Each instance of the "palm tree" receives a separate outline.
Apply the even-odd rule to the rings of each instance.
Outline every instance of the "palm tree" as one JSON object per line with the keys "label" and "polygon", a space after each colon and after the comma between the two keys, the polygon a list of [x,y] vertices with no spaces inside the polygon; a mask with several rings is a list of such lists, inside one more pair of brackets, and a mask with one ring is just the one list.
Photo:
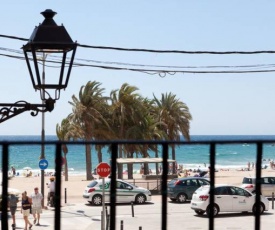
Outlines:
{"label": "palm tree", "polygon": [[[113,90],[110,95],[111,101],[111,107],[112,121],[111,126],[115,133],[117,139],[121,140],[130,138],[128,130],[136,124],[136,122],[140,120],[143,114],[143,108],[142,110],[143,105],[140,99],[142,97],[137,93],[135,92],[139,89],[137,87],[131,86],[126,83],[124,83],[119,90]],[[118,165],[118,178],[122,179],[123,168],[122,165]],[[119,145],[119,158],[122,158],[123,154],[123,147]]]}
{"label": "palm tree", "polygon": [[[90,81],[84,86],[82,86],[79,92],[79,99],[74,94],[72,97],[72,102],[68,102],[73,106],[73,111],[70,116],[73,124],[71,128],[74,134],[74,138],[81,139],[86,141],[90,141],[94,139],[95,135],[99,131],[95,129],[101,125],[108,126],[108,124],[104,117],[102,113],[105,112],[107,104],[107,98],[102,96],[104,89],[100,88],[101,84],[95,81],[91,82]],[[91,147],[90,143],[85,145],[86,161],[86,176],[87,180],[93,179],[92,172],[92,162]]]}
{"label": "palm tree", "polygon": [[[161,95],[161,100],[158,100],[154,95],[154,100],[156,104],[158,111],[159,116],[159,120],[166,124],[163,128],[167,136],[168,140],[176,141],[180,141],[180,134],[182,134],[184,138],[188,141],[190,140],[189,130],[190,126],[190,121],[192,117],[186,104],[182,102],[178,99],[176,99],[176,95],[171,93],[167,94],[168,93]],[[175,160],[175,145],[171,144],[172,152],[172,159]],[[173,173],[176,174],[175,162],[173,165]]]}
{"label": "palm tree", "polygon": [[[56,127],[56,134],[59,140],[62,141],[68,141],[70,139],[68,135],[69,134],[68,129],[69,131],[69,124],[70,126],[69,118],[66,118],[61,121],[61,125],[57,124]],[[62,150],[64,154],[65,164],[65,181],[68,181],[68,164],[67,159],[66,157],[68,152],[68,148],[66,144],[62,144]]]}

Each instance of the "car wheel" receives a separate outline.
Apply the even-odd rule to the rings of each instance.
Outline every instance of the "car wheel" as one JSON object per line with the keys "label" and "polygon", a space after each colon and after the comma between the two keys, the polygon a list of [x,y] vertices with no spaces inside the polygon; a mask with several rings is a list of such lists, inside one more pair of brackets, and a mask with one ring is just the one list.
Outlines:
{"label": "car wheel", "polygon": [[93,195],[92,202],[93,204],[97,206],[102,205],[102,196],[100,195],[95,195],[94,197]]}
{"label": "car wheel", "polygon": [[199,215],[203,215],[205,212],[206,211],[199,210],[195,210],[195,213]]}
{"label": "car wheel", "polygon": [[[215,204],[214,203],[213,210],[213,215],[214,217],[218,215],[219,211],[219,207]],[[206,212],[207,212],[207,215],[210,216],[210,205],[209,205]]]}
{"label": "car wheel", "polygon": [[184,193],[180,193],[177,197],[177,202],[181,203],[185,203],[187,201],[187,197]]}
{"label": "car wheel", "polygon": [[[264,212],[265,208],[264,204],[262,203],[260,203],[260,214],[262,214]],[[253,213],[256,214],[256,204],[254,204],[253,209]]]}
{"label": "car wheel", "polygon": [[135,199],[135,203],[140,204],[141,204],[145,203],[146,199],[145,195],[141,194],[138,194]]}

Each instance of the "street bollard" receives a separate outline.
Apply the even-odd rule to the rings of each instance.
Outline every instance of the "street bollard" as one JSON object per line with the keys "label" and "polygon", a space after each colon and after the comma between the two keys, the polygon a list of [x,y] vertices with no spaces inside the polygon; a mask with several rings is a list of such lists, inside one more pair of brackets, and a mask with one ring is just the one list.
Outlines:
{"label": "street bollard", "polygon": [[104,229],[108,230],[108,229],[109,222],[108,224],[109,220],[108,210],[106,206],[105,205],[105,209],[106,215],[105,214],[106,220],[106,228]]}
{"label": "street bollard", "polygon": [[65,188],[65,196],[64,194],[65,198],[65,203],[67,203],[67,188]]}
{"label": "street bollard", "polygon": [[132,201],[131,203],[132,215],[133,218],[134,216],[134,205]]}
{"label": "street bollard", "polygon": [[110,215],[106,215],[106,230],[109,230],[109,227]]}
{"label": "street bollard", "polygon": [[123,220],[121,220],[121,226],[120,230],[123,230]]}
{"label": "street bollard", "polygon": [[142,230],[142,226],[139,226],[139,230]]}
{"label": "street bollard", "polygon": [[274,209],[274,192],[272,192],[272,209]]}

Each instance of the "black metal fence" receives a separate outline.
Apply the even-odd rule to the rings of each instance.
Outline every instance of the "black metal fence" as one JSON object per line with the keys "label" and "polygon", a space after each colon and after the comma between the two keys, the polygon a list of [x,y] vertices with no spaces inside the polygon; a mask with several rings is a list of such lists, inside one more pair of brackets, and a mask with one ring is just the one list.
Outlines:
{"label": "black metal fence", "polygon": [[[109,145],[111,150],[111,187],[110,208],[110,230],[116,230],[116,178],[117,166],[116,162],[118,157],[118,146],[121,145],[131,144],[144,145],[152,144],[162,146],[161,150],[163,159],[162,166],[163,171],[162,174],[162,181],[167,181],[168,177],[168,153],[169,145],[205,145],[209,146],[210,160],[209,158],[210,166],[210,205],[214,205],[214,190],[215,180],[216,148],[217,145],[235,144],[255,144],[256,148],[256,205],[255,226],[255,230],[260,230],[261,223],[260,222],[260,196],[261,186],[259,178],[261,178],[261,165],[263,153],[263,144],[271,144],[275,143],[275,140],[232,140],[228,141],[193,141],[189,142],[181,141],[177,142],[171,141],[105,141],[79,142],[67,142],[49,141],[45,142],[11,141],[4,141],[0,142],[2,149],[2,201],[1,224],[1,229],[8,229],[8,182],[9,160],[10,150],[9,152],[9,147],[15,145],[55,145],[56,164],[55,166],[56,176],[56,187],[55,208],[54,229],[57,230],[61,229],[61,181],[62,159],[62,152],[61,150],[62,144],[79,145],[89,144],[94,145]],[[161,183],[162,206],[161,215],[161,230],[168,230],[167,221],[167,183]],[[214,230],[214,214],[211,208],[210,211],[208,229],[210,230]]]}

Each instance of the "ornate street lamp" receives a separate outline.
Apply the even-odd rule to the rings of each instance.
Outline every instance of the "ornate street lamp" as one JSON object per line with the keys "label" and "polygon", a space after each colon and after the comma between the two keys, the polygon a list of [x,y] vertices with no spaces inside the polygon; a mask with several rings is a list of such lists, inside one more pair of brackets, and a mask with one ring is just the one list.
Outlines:
{"label": "ornate street lamp", "polygon": [[[40,91],[40,96],[42,100],[42,104],[32,104],[22,100],[14,103],[0,103],[0,123],[5,121],[26,111],[31,111],[31,115],[35,116],[40,112],[42,112],[42,148],[41,159],[45,159],[44,148],[44,141],[45,137],[44,132],[44,112],[51,112],[54,108],[55,101],[59,99],[60,95],[60,90],[66,89],[69,80],[77,46],[77,42],[73,42],[71,38],[63,25],[58,26],[53,19],[56,12],[48,9],[41,13],[45,18],[43,22],[35,28],[27,44],[22,47],[31,79],[34,89]],[[45,77],[45,59],[49,57],[54,58],[46,62],[51,64],[51,69],[58,70],[58,74],[47,74],[47,80]],[[41,191],[44,196],[44,170],[41,170]],[[54,91],[54,95],[52,98],[50,91]],[[2,193],[7,195],[7,190]]]}
{"label": "ornate street lamp", "polygon": [[[60,95],[60,90],[66,88],[68,83],[74,59],[77,46],[77,43],[73,41],[63,25],[58,26],[53,19],[56,12],[48,9],[41,13],[45,18],[43,22],[35,28],[27,44],[22,46],[33,86],[35,90],[39,90],[41,98],[46,103],[40,104],[31,104],[25,101],[19,101],[13,104],[5,103],[0,104],[0,123],[5,121],[25,111],[31,111],[31,116],[36,116],[40,112],[51,112],[54,108],[55,101],[59,99]],[[57,76],[49,74],[50,77],[44,80],[43,78],[44,60],[45,55],[49,56],[50,55],[54,57],[56,61],[47,61],[52,65],[51,67],[55,69],[59,68],[60,70]],[[50,93],[53,89],[55,91],[53,99],[50,94]]]}

